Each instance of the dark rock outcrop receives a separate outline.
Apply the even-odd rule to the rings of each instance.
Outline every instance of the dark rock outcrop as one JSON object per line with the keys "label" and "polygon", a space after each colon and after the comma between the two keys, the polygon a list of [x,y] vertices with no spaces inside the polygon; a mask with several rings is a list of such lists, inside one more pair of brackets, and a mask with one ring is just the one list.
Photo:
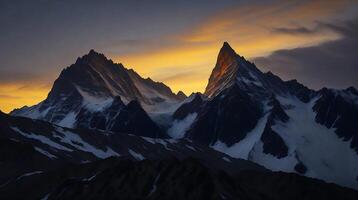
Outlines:
{"label": "dark rock outcrop", "polygon": [[346,141],[351,140],[351,147],[355,149],[358,155],[358,103],[356,102],[358,98],[357,91],[352,87],[342,91],[338,91],[325,88],[319,91],[320,98],[315,102],[313,109],[317,114],[316,117],[316,121],[321,124],[326,126],[328,128],[336,128],[335,132],[336,132],[338,136],[342,138]]}

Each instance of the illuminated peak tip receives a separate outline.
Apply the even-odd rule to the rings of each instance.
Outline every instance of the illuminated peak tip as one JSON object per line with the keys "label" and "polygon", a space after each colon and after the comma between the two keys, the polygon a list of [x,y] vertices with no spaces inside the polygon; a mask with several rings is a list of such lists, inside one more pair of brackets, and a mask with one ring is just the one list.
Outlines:
{"label": "illuminated peak tip", "polygon": [[231,47],[227,41],[226,40],[223,44],[223,47],[231,48]]}
{"label": "illuminated peak tip", "polygon": [[225,57],[226,58],[230,57],[233,58],[237,56],[236,52],[235,52],[229,44],[228,42],[224,42],[223,45],[220,50],[219,54],[219,58]]}
{"label": "illuminated peak tip", "polygon": [[223,44],[222,49],[221,47],[221,51],[230,53],[236,55],[236,53],[229,44],[229,43],[225,41]]}

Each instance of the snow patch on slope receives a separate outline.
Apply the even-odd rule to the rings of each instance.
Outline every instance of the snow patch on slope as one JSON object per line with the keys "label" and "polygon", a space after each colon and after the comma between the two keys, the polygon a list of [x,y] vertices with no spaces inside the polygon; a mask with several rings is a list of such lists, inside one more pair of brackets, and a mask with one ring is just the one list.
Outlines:
{"label": "snow patch on slope", "polygon": [[52,107],[48,107],[47,109],[40,112],[39,109],[40,106],[41,108],[42,102],[37,105],[30,107],[28,107],[26,106],[20,109],[16,110],[13,111],[12,115],[26,117],[34,119],[37,119],[44,118],[49,111]]}
{"label": "snow patch on slope", "polygon": [[55,142],[48,138],[44,136],[31,133],[25,133],[20,130],[16,127],[11,127],[13,130],[25,137],[36,140],[40,141],[40,142],[48,145],[52,147],[60,150],[69,151],[73,151],[73,150],[66,147]]}
{"label": "snow patch on slope", "polygon": [[41,171],[36,171],[32,172],[26,173],[18,177],[15,181],[17,181],[25,177],[31,176],[36,174],[40,174],[44,172]]}
{"label": "snow patch on slope", "polygon": [[128,153],[129,153],[137,160],[143,160],[146,158],[141,154],[136,152],[131,149],[128,149]]}
{"label": "snow patch on slope", "polygon": [[270,154],[267,154],[263,152],[263,143],[262,141],[258,141],[250,152],[248,161],[249,160],[260,164],[271,170],[275,171],[294,172],[295,172],[294,168],[295,166],[298,162],[295,156],[295,152],[289,152],[288,157],[278,158]]}
{"label": "snow patch on slope", "polygon": [[83,90],[79,86],[75,86],[77,90],[83,98],[83,102],[82,105],[89,110],[95,112],[100,111],[102,111],[113,103],[113,98],[112,97],[94,96]]}
{"label": "snow patch on slope", "polygon": [[227,162],[233,162],[227,157],[222,157],[223,160]]}
{"label": "snow patch on slope", "polygon": [[165,149],[172,151],[174,151],[168,147],[168,144],[172,143],[176,143],[177,141],[178,140],[171,139],[167,139],[153,138],[145,137],[141,136],[141,138],[148,142],[152,144],[159,144],[163,145]]}
{"label": "snow patch on slope", "polygon": [[54,155],[38,147],[34,147],[36,151],[37,151],[52,159],[55,159],[58,158]]}
{"label": "snow patch on slope", "polygon": [[[237,76],[237,80],[240,82],[243,82],[248,85],[255,85],[259,87],[263,87],[262,83],[257,79],[255,75],[253,75],[250,71],[249,73],[250,79],[247,78],[243,76]],[[246,63],[244,63],[242,64],[246,66]]]}
{"label": "snow patch on slope", "polygon": [[69,131],[63,131],[63,129],[60,133],[62,134],[60,135],[54,132],[54,137],[57,138],[58,138],[62,141],[60,142],[66,143],[76,148],[77,149],[87,152],[89,152],[96,156],[96,157],[104,159],[112,156],[121,156],[110,148],[108,146],[106,150],[106,151],[99,149],[84,141],[80,136]]}
{"label": "snow patch on slope", "polygon": [[72,128],[73,128],[76,121],[76,116],[78,115],[73,112],[71,112],[67,114],[61,121],[56,124],[63,127]]}
{"label": "snow patch on slope", "polygon": [[300,160],[308,169],[305,175],[310,177],[319,178],[329,182],[334,182],[349,187],[358,188],[358,182],[356,178],[358,175],[358,157],[356,153],[350,146],[351,141],[344,141],[336,135],[334,127],[330,129],[316,122],[315,119],[316,114],[312,108],[317,98],[308,103],[304,103],[293,97],[284,98],[280,97],[278,99],[284,107],[291,109],[285,110],[290,118],[289,122],[285,124],[278,123],[271,128],[280,135],[289,148],[287,157],[279,159],[275,158],[271,155],[267,155],[262,152],[262,143],[258,143],[254,148],[254,151],[249,155],[252,155],[252,161],[262,164],[272,170],[279,171],[293,172],[295,164]]}
{"label": "snow patch on slope", "polygon": [[195,120],[197,116],[197,113],[192,113],[188,115],[182,120],[175,120],[172,125],[171,128],[168,129],[168,132],[169,136],[175,139],[179,139],[184,137],[186,132],[190,127]]}
{"label": "snow patch on slope", "polygon": [[266,124],[269,113],[266,113],[257,123],[257,124],[254,129],[247,133],[246,137],[237,143],[229,147],[224,143],[220,141],[218,141],[213,145],[211,147],[218,151],[222,152],[230,156],[235,158],[248,159],[250,151],[252,150],[254,146],[260,139]]}
{"label": "snow patch on slope", "polygon": [[158,174],[153,183],[153,185],[151,190],[149,194],[147,195],[149,196],[153,194],[157,189],[157,183],[160,177],[160,174]]}

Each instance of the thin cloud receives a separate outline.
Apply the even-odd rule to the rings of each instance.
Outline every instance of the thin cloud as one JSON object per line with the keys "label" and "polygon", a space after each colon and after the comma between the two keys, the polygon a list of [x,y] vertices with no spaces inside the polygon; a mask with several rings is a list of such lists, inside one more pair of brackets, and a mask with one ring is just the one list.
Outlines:
{"label": "thin cloud", "polygon": [[289,28],[282,27],[280,28],[273,28],[272,31],[274,33],[287,34],[298,35],[305,34],[303,35],[312,34],[316,34],[318,30],[316,28],[314,29],[310,29],[305,27],[301,27]]}
{"label": "thin cloud", "polygon": [[21,82],[25,82],[32,81],[36,80],[40,78],[40,75],[29,72],[22,72],[6,70],[0,70],[0,84],[5,84]]}
{"label": "thin cloud", "polygon": [[175,75],[164,76],[160,78],[159,79],[165,82],[172,81],[186,81],[190,80],[194,78],[198,78],[198,76],[201,76],[200,72],[196,71],[185,71],[187,72],[182,72],[174,74]]}
{"label": "thin cloud", "polygon": [[358,48],[358,25],[358,17],[356,19],[335,24],[323,24],[326,28],[340,33],[341,38],[336,40],[323,43],[315,46],[285,50],[280,50],[276,51],[269,56],[256,58],[254,62],[262,68],[276,72],[279,75],[286,79],[293,79],[295,78],[307,85],[316,89],[319,89],[325,86],[336,88],[346,88],[350,86],[358,87],[358,60],[357,56]]}
{"label": "thin cloud", "polygon": [[5,94],[0,94],[0,98],[7,99],[18,99],[19,97],[18,96],[14,96]]}
{"label": "thin cloud", "polygon": [[308,27],[303,26],[287,27],[275,27],[271,29],[272,33],[277,34],[298,35],[303,35],[322,34],[328,31],[337,33],[345,36],[354,37],[358,34],[358,23],[356,19],[351,20],[343,21],[330,22],[316,21],[314,26],[310,28]]}

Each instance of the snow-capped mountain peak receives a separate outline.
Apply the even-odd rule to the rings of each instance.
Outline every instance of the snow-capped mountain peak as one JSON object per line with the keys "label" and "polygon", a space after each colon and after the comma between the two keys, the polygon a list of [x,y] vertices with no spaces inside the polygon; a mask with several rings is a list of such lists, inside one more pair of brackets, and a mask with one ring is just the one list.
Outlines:
{"label": "snow-capped mountain peak", "polygon": [[[88,54],[78,58],[75,63],[64,69],[54,83],[52,88],[45,100],[34,106],[21,108],[13,111],[12,115],[28,117],[48,121],[63,126],[72,128],[77,127],[85,127],[105,129],[109,127],[114,127],[118,131],[136,132],[137,129],[147,127],[149,133],[154,133],[151,135],[158,135],[160,131],[156,124],[151,120],[146,112],[142,109],[133,109],[139,106],[145,108],[155,110],[155,106],[162,104],[168,105],[178,103],[185,97],[174,94],[169,87],[162,83],[153,81],[149,78],[145,79],[133,70],[125,68],[122,64],[117,64],[107,58],[102,54],[91,49]],[[97,123],[100,117],[102,123]],[[118,123],[114,120],[119,120],[122,122]],[[142,133],[148,136],[152,134]],[[115,131],[111,128],[109,130]]]}

